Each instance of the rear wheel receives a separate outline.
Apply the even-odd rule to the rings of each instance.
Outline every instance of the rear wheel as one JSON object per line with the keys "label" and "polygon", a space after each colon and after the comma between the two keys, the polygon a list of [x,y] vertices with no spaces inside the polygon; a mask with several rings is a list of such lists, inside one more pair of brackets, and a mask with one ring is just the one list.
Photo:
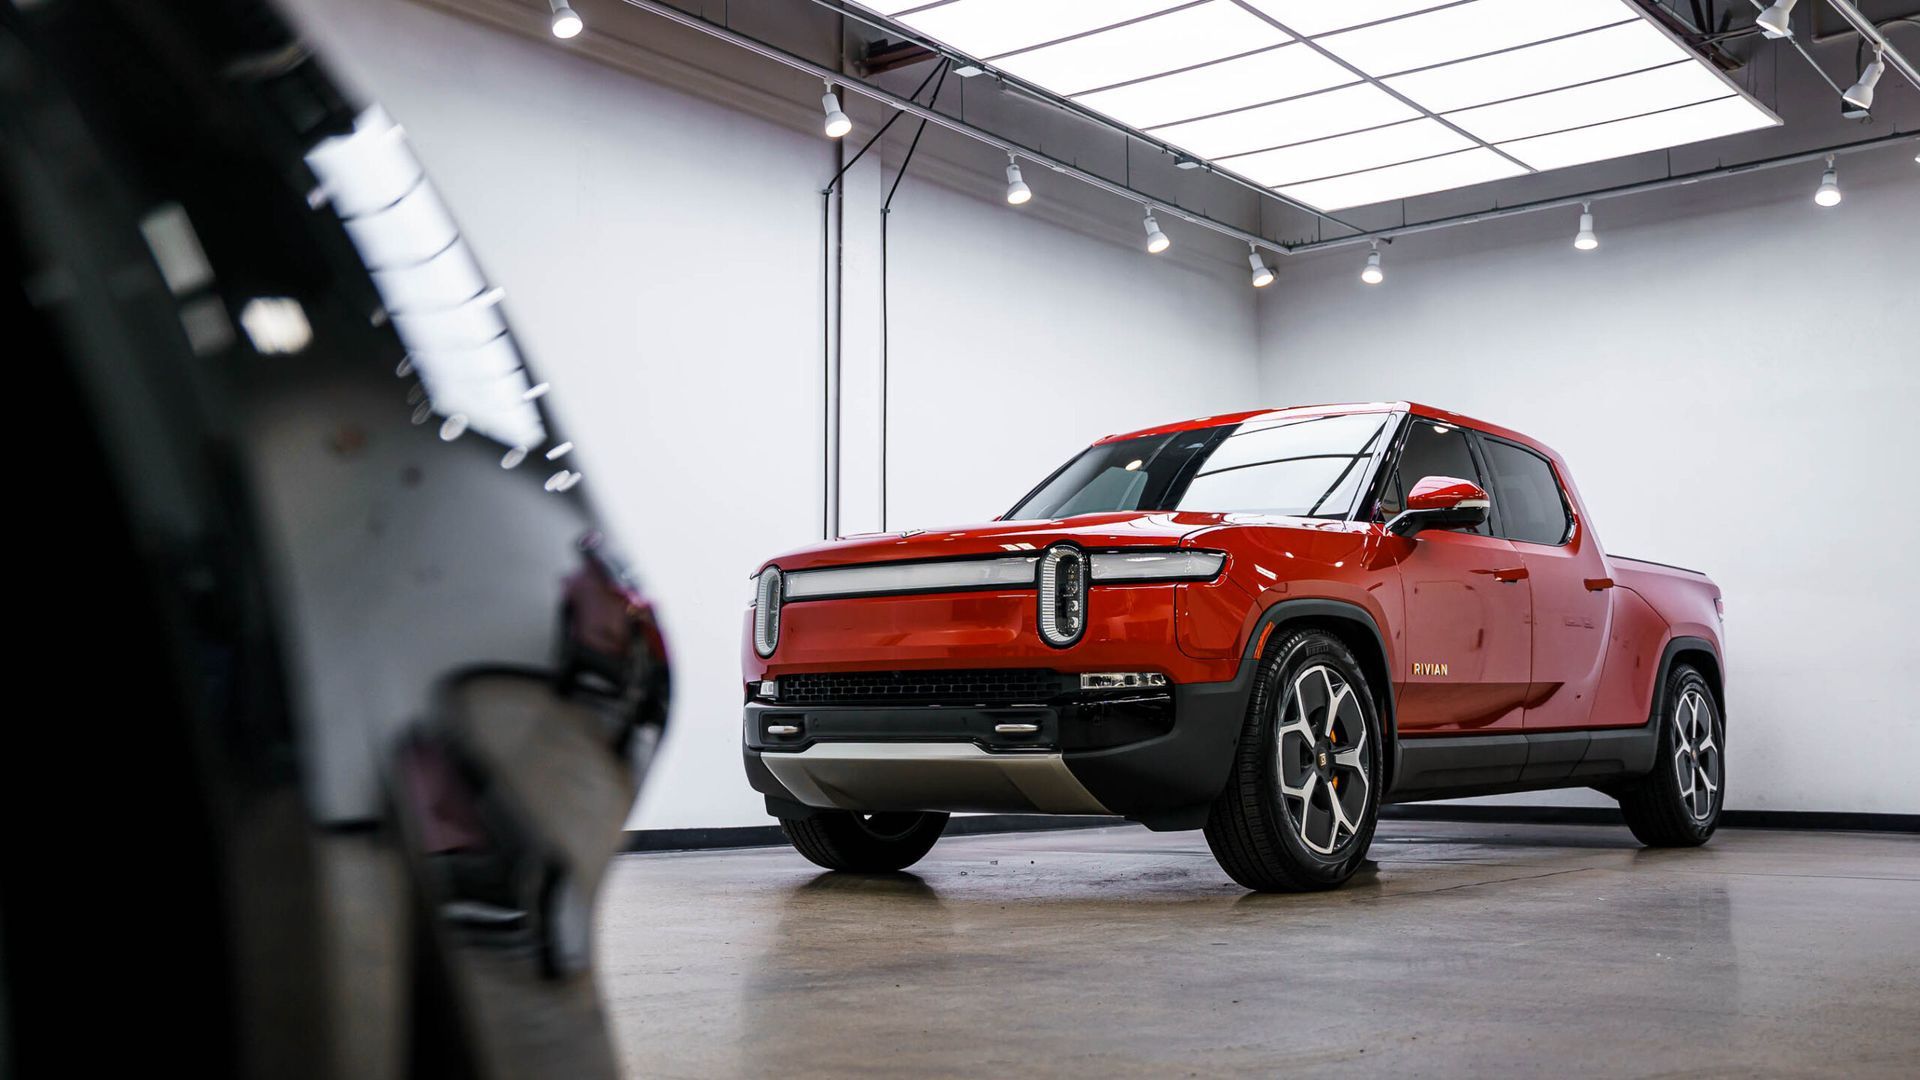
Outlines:
{"label": "rear wheel", "polygon": [[1654,721],[1659,727],[1660,751],[1652,773],[1618,790],[1618,798],[1626,821],[1636,838],[1646,845],[1656,847],[1681,847],[1702,845],[1715,831],[1724,800],[1724,724],[1708,681],[1696,667],[1676,663],[1665,680]]}
{"label": "rear wheel", "polygon": [[1345,882],[1358,869],[1370,845],[1378,810],[1383,760],[1379,716],[1359,664],[1345,644],[1325,631],[1305,630],[1286,635],[1261,661],[1229,783],[1211,809],[1204,833],[1218,862],[1235,881],[1253,890],[1290,892],[1333,888]]}
{"label": "rear wheel", "polygon": [[864,814],[845,811],[823,811],[807,819],[780,819],[780,826],[794,848],[812,862],[829,870],[873,873],[899,871],[918,862],[929,851],[943,831],[950,816],[943,812],[907,812]]}

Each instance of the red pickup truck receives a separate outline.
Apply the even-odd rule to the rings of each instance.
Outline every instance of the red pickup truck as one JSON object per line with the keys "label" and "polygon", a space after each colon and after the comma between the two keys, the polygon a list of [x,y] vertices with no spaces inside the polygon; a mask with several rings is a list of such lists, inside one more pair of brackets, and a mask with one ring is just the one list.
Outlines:
{"label": "red pickup truck", "polygon": [[1201,828],[1223,869],[1248,889],[1283,891],[1337,887],[1365,858],[1381,803],[1587,785],[1618,799],[1633,833],[1649,846],[1698,846],[1714,831],[1724,796],[1724,700],[1720,590],[1702,573],[1606,554],[1561,457],[1526,435],[1422,405],[1400,402],[1301,407],[1210,417],[1102,439],[1054,472],[999,520],[967,527],[849,537],[782,554],[756,573],[743,650],[745,772],[800,853],[831,870],[893,871],[920,859],[956,811],[1115,815],[1161,830]]}

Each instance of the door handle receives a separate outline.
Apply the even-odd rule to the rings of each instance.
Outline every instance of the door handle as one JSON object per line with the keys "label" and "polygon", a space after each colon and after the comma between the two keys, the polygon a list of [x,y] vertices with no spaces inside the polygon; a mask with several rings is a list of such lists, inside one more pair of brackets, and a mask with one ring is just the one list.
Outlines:
{"label": "door handle", "polygon": [[1472,573],[1488,575],[1498,582],[1511,584],[1527,579],[1529,575],[1528,570],[1523,566],[1521,567],[1488,570],[1484,569],[1474,569]]}
{"label": "door handle", "polygon": [[1586,578],[1584,584],[1586,589],[1590,591],[1602,591],[1614,587],[1615,583],[1610,577]]}

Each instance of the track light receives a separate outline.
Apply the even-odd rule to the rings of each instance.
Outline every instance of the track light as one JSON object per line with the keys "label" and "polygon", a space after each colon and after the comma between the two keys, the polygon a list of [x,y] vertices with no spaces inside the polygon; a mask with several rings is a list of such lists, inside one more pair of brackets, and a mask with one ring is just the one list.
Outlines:
{"label": "track light", "polygon": [[1023,205],[1032,199],[1031,190],[1022,178],[1021,171],[1013,155],[1009,153],[1009,163],[1006,169],[1007,186],[1006,199],[1010,205]]}
{"label": "track light", "polygon": [[1170,240],[1160,229],[1150,208],[1148,208],[1143,221],[1143,226],[1147,236],[1146,250],[1152,254],[1158,254],[1170,248]]}
{"label": "track light", "polygon": [[1873,61],[1867,65],[1857,80],[1842,96],[1844,102],[1864,112],[1871,109],[1876,85],[1884,71],[1883,51],[1876,49]]}
{"label": "track light", "polygon": [[584,23],[565,0],[550,0],[551,15],[550,22],[550,29],[554,37],[561,39],[569,39],[578,35],[584,29]]}
{"label": "track light", "polygon": [[1771,39],[1790,37],[1792,33],[1790,22],[1791,13],[1798,0],[1776,0],[1758,16],[1756,21],[1764,36]]}
{"label": "track light", "polygon": [[1579,219],[1579,228],[1574,241],[1574,247],[1578,250],[1586,251],[1596,249],[1599,245],[1594,229],[1593,217],[1590,203],[1582,203],[1583,209]]}
{"label": "track light", "polygon": [[1362,281],[1369,285],[1379,285],[1384,279],[1384,273],[1381,264],[1381,256],[1376,243],[1370,251],[1363,269],[1360,275]]}
{"label": "track light", "polygon": [[1275,277],[1274,272],[1265,264],[1257,250],[1250,244],[1249,264],[1251,268],[1251,283],[1254,288],[1263,288],[1271,284]]}
{"label": "track light", "polygon": [[1828,207],[1836,205],[1842,201],[1842,194],[1837,183],[1837,174],[1834,165],[1834,156],[1828,155],[1827,166],[1813,200],[1819,205]]}
{"label": "track light", "polygon": [[848,134],[852,129],[852,121],[842,109],[831,83],[827,83],[825,93],[821,101],[824,114],[824,132],[828,137],[838,139]]}

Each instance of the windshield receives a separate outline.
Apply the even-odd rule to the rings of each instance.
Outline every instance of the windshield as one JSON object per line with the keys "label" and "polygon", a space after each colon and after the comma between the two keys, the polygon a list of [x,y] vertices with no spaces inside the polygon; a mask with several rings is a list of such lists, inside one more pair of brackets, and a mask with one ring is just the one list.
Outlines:
{"label": "windshield", "polygon": [[1052,519],[1090,513],[1137,510],[1236,512],[1342,519],[1347,518],[1372,472],[1371,463],[1384,445],[1392,413],[1356,413],[1260,421],[1122,440],[1092,447],[1064,466],[1006,516],[1012,520]]}

